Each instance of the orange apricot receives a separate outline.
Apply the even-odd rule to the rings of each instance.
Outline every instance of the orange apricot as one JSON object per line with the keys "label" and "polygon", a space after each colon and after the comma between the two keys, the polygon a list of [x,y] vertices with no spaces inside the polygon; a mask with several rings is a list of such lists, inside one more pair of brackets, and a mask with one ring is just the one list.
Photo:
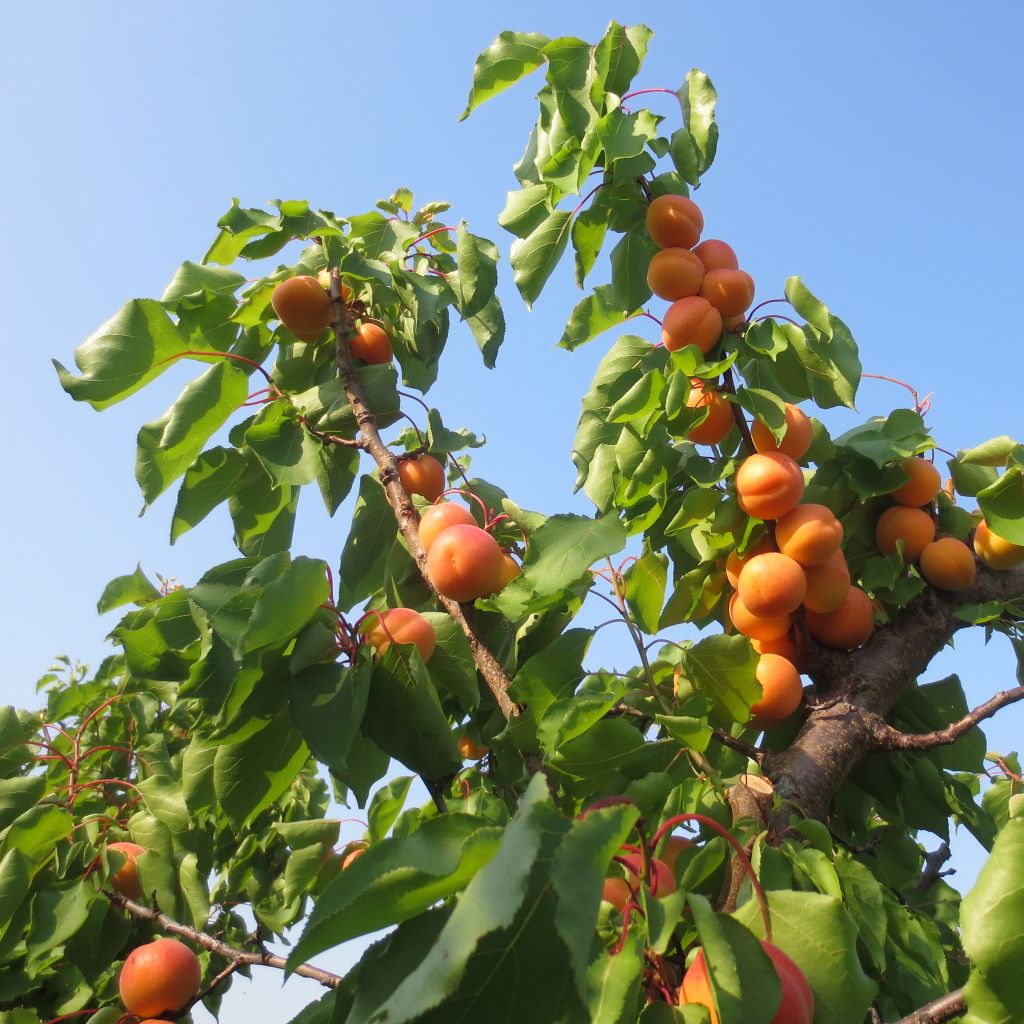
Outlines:
{"label": "orange apricot", "polygon": [[817,565],[804,567],[807,584],[807,591],[803,602],[806,609],[819,613],[828,613],[836,610],[843,604],[850,586],[850,574],[844,554],[841,550],[837,550],[825,561]]}
{"label": "orange apricot", "polygon": [[431,502],[436,501],[444,491],[446,482],[444,468],[438,460],[426,453],[414,458],[403,458],[398,461],[398,472],[402,485],[409,494],[419,494]]}
{"label": "orange apricot", "polygon": [[852,650],[867,642],[874,629],[874,609],[871,599],[859,588],[851,586],[842,605],[834,611],[827,613],[806,612],[805,619],[809,634],[823,644],[841,650]]}
{"label": "orange apricot", "polygon": [[451,526],[459,524],[477,525],[473,515],[465,506],[449,501],[444,501],[430,506],[421,513],[418,531],[419,541],[425,552],[429,552],[432,543],[441,532]]}
{"label": "orange apricot", "polygon": [[722,441],[730,433],[735,421],[731,404],[716,390],[709,387],[700,379],[693,379],[691,383],[691,389],[686,400],[687,407],[693,409],[707,409],[707,415],[705,419],[689,430],[685,435],[686,439],[695,444],[714,445]]}
{"label": "orange apricot", "polygon": [[359,627],[360,632],[375,649],[380,658],[393,642],[398,644],[411,643],[415,644],[424,662],[428,661],[436,647],[436,634],[431,624],[419,612],[402,606],[368,614]]}
{"label": "orange apricot", "polygon": [[343,871],[350,867],[357,859],[365,853],[367,848],[364,846],[356,846],[348,851],[341,859],[339,870]]}
{"label": "orange apricot", "polygon": [[733,594],[729,606],[729,619],[738,631],[749,638],[765,641],[773,640],[787,634],[793,623],[792,615],[786,614],[774,617],[759,617],[750,612],[740,599],[738,594]]}
{"label": "orange apricot", "polygon": [[131,899],[139,899],[143,894],[142,887],[138,872],[136,857],[146,852],[145,848],[135,843],[124,841],[109,843],[106,847],[107,851],[113,851],[121,853],[125,859],[124,863],[109,879],[112,888],[118,893]]}
{"label": "orange apricot", "polygon": [[464,760],[478,761],[484,757],[490,752],[490,748],[474,741],[466,732],[460,735],[457,743],[458,749]]}
{"label": "orange apricot", "polygon": [[1014,544],[992,531],[983,518],[978,524],[974,532],[973,546],[977,555],[988,567],[999,570],[1010,569],[1024,562],[1024,546]]}
{"label": "orange apricot", "polygon": [[393,355],[393,349],[387,333],[382,327],[375,323],[366,321],[359,324],[350,343],[350,348],[352,356],[372,365],[381,365],[391,362]]}
{"label": "orange apricot", "polygon": [[[648,879],[648,886],[653,895],[661,897],[675,891],[677,885],[674,873],[665,862],[655,857],[650,857],[650,875]],[[642,859],[640,854],[628,853],[622,856],[622,860],[633,867],[638,873],[641,869]],[[639,876],[627,870],[627,883],[634,894],[639,888]]]}
{"label": "orange apricot", "polygon": [[751,713],[763,721],[773,723],[783,720],[796,710],[802,699],[802,687],[799,674],[794,664],[787,659],[777,654],[767,653],[760,656],[755,672],[757,680],[762,688],[762,698],[750,707]]}
{"label": "orange apricot", "polygon": [[199,960],[189,947],[174,939],[161,938],[135,948],[127,957],[119,975],[118,985],[120,997],[126,1009],[139,1017],[152,1017],[165,1011],[178,1012],[193,999],[200,987],[201,971]]}
{"label": "orange apricot", "polygon": [[677,195],[662,195],[651,201],[646,214],[646,224],[649,235],[659,248],[679,247],[689,249],[697,243],[704,226],[703,214],[697,205],[689,198]]}
{"label": "orange apricot", "polygon": [[843,537],[843,528],[830,509],[822,505],[809,503],[798,505],[791,511],[777,520],[775,531],[776,541],[779,551],[790,557],[803,566],[812,566],[822,564],[839,550]]}
{"label": "orange apricot", "polygon": [[765,520],[780,518],[797,506],[804,492],[804,477],[799,465],[790,457],[779,452],[767,452],[749,455],[737,470],[735,480],[738,500],[741,508],[750,515]]}
{"label": "orange apricot", "polygon": [[796,406],[790,403],[785,403],[785,432],[781,442],[777,443],[771,432],[762,421],[755,419],[751,428],[751,436],[757,452],[779,451],[798,461],[804,457],[810,447],[813,437],[813,429],[810,419]]}
{"label": "orange apricot", "polygon": [[718,269],[709,271],[704,275],[699,294],[721,313],[722,317],[733,317],[743,313],[752,304],[754,296],[754,286],[752,278],[744,271],[737,269]]}
{"label": "orange apricot", "polygon": [[696,296],[700,290],[704,274],[704,267],[699,258],[688,249],[674,247],[661,250],[652,257],[648,270],[647,282],[653,293],[660,298],[670,301],[675,301],[688,296]]}
{"label": "orange apricot", "polygon": [[509,552],[502,549],[503,567],[502,574],[495,592],[499,593],[513,580],[517,578],[522,573],[522,569]]}
{"label": "orange apricot", "polygon": [[771,538],[766,534],[754,544],[749,546],[741,556],[736,549],[731,551],[726,561],[726,575],[731,586],[736,588],[739,576],[745,564],[756,555],[776,550]]}
{"label": "orange apricot", "polygon": [[432,545],[426,561],[427,573],[439,594],[461,603],[493,594],[498,588],[505,568],[503,552],[491,535],[476,525],[457,524],[441,532]]}
{"label": "orange apricot", "polygon": [[674,875],[677,861],[684,851],[694,847],[694,842],[682,836],[670,835],[661,843],[659,857]]}
{"label": "orange apricot", "polygon": [[740,574],[737,587],[737,592],[744,606],[754,615],[764,618],[780,617],[796,610],[803,601],[806,591],[806,580],[803,569],[794,559],[780,552],[765,552],[747,561]]}
{"label": "orange apricot", "polygon": [[603,885],[602,900],[611,904],[620,914],[632,897],[632,891],[625,879],[617,877],[606,878]]}
{"label": "orange apricot", "polygon": [[662,341],[665,348],[672,352],[691,344],[697,346],[703,354],[707,354],[718,342],[721,337],[723,328],[722,316],[707,300],[695,295],[683,298],[673,303],[666,312],[662,324]]}
{"label": "orange apricot", "polygon": [[790,662],[800,671],[805,652],[793,638],[792,634],[788,633],[771,640],[763,640],[751,639],[751,647],[759,654],[776,654]]}
{"label": "orange apricot", "polygon": [[917,560],[926,545],[934,539],[935,525],[931,517],[920,508],[896,505],[883,512],[876,525],[876,546],[884,554],[896,553],[898,540],[904,541],[903,560],[909,563]]}
{"label": "orange apricot", "polygon": [[285,327],[302,340],[314,342],[331,323],[331,303],[328,294],[316,278],[308,275],[300,275],[284,280],[276,286],[272,294],[271,303],[275,313]]}
{"label": "orange apricot", "polygon": [[893,491],[890,496],[897,502],[905,506],[919,507],[927,504],[934,500],[941,488],[941,478],[939,472],[931,462],[919,457],[913,457],[903,461],[900,466],[910,479]]}
{"label": "orange apricot", "polygon": [[720,269],[738,269],[738,262],[736,254],[730,245],[722,240],[714,239],[705,239],[693,248],[693,252],[702,262],[705,272]]}
{"label": "orange apricot", "polygon": [[934,587],[948,591],[960,591],[971,585],[976,578],[976,566],[973,553],[963,542],[951,537],[942,537],[926,545],[920,556],[920,570],[923,577]]}

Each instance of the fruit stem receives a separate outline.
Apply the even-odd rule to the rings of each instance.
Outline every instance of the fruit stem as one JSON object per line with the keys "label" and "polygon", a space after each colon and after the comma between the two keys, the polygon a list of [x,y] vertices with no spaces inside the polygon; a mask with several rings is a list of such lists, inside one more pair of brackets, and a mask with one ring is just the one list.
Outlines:
{"label": "fruit stem", "polygon": [[789,304],[789,300],[785,298],[772,298],[774,299],[765,300],[760,303],[751,310],[750,311],[747,317],[748,322],[754,320],[754,314],[759,310],[771,304]]}

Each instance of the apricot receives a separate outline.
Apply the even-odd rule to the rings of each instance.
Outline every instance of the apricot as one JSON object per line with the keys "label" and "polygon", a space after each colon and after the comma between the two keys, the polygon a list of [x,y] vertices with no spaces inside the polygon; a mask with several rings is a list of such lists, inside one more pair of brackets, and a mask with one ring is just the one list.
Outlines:
{"label": "apricot", "polygon": [[382,365],[391,362],[393,355],[393,349],[387,332],[378,324],[371,322],[362,322],[357,327],[355,336],[351,339],[350,348],[352,356],[372,365]]}
{"label": "apricot", "polygon": [[421,514],[418,530],[419,541],[425,552],[429,552],[432,543],[441,532],[451,526],[459,524],[470,525],[477,525],[473,515],[465,506],[452,502],[445,501],[429,506]]}
{"label": "apricot", "polygon": [[106,846],[107,851],[115,851],[121,853],[125,859],[124,863],[109,879],[112,888],[120,894],[131,899],[139,899],[143,894],[136,861],[137,857],[146,851],[144,847],[132,842],[123,841],[110,843]]}
{"label": "apricot", "polygon": [[803,601],[806,591],[806,579],[803,569],[794,559],[780,552],[766,552],[751,559],[745,564],[740,574],[737,587],[739,597],[746,609],[754,615],[763,618],[780,617],[796,610]]}
{"label": "apricot", "polygon": [[709,387],[701,379],[693,379],[691,383],[691,389],[686,400],[687,407],[693,409],[707,409],[707,415],[705,419],[689,430],[685,435],[686,439],[695,444],[714,445],[722,441],[730,432],[735,422],[731,404],[721,396],[719,392]]}
{"label": "apricot", "polygon": [[468,734],[464,733],[460,735],[457,743],[458,749],[464,760],[478,761],[484,757],[490,752],[490,748],[484,745],[476,743]]}
{"label": "apricot", "polygon": [[962,542],[952,537],[942,537],[926,545],[920,556],[920,570],[923,577],[934,587],[948,591],[960,591],[971,585],[976,578],[976,566],[973,552]]}
{"label": "apricot", "polygon": [[810,420],[805,413],[792,403],[785,403],[785,432],[781,442],[776,442],[774,436],[762,421],[755,419],[751,428],[751,435],[754,445],[758,452],[779,451],[798,461],[804,457],[810,447],[813,437],[813,428]]}
{"label": "apricot", "polygon": [[690,296],[696,296],[700,290],[705,270],[701,260],[688,249],[674,247],[661,250],[652,258],[648,268],[647,281],[652,292],[660,298],[670,301],[675,301]]}
{"label": "apricot", "polygon": [[751,639],[751,646],[758,654],[776,654],[790,662],[800,671],[803,658],[805,652],[798,644],[789,633],[771,640],[763,640]]}
{"label": "apricot", "polygon": [[328,294],[316,278],[308,275],[300,275],[285,280],[278,284],[272,293],[271,304],[279,320],[294,334],[303,341],[315,341],[331,323],[331,303]]}
{"label": "apricot", "polygon": [[976,527],[973,540],[973,546],[977,555],[988,567],[999,570],[1010,569],[1024,562],[1024,546],[1014,544],[993,532],[984,519]]}
{"label": "apricot", "polygon": [[[677,886],[674,873],[665,862],[655,857],[650,857],[650,864],[651,873],[648,879],[648,886],[653,895],[661,897],[675,891]],[[639,887],[639,874],[642,864],[641,854],[623,854],[622,860],[635,869],[637,874],[627,871],[627,884],[635,895]]]}
{"label": "apricot", "polygon": [[803,602],[806,609],[821,614],[835,611],[843,604],[850,586],[850,574],[844,554],[838,549],[833,555],[819,565],[809,566],[804,569],[807,585],[807,591]]}
{"label": "apricot", "polygon": [[694,842],[682,836],[670,835],[662,842],[658,858],[665,863],[674,876],[678,859],[685,851],[694,847]]}
{"label": "apricot", "polygon": [[843,528],[830,509],[822,505],[810,503],[799,505],[777,521],[775,531],[776,541],[779,551],[790,557],[803,566],[820,565],[829,559],[840,547],[843,537]]}
{"label": "apricot", "polygon": [[906,563],[915,562],[920,556],[925,546],[934,539],[935,525],[931,517],[920,508],[896,505],[883,512],[876,525],[876,546],[884,554],[896,553],[898,540],[904,542],[903,558]]}
{"label": "apricot", "polygon": [[436,647],[436,634],[432,625],[419,613],[413,609],[397,606],[378,613],[371,613],[365,618],[360,626],[360,632],[375,649],[378,657],[382,657],[391,644],[413,643],[417,648],[423,661],[428,661]]}
{"label": "apricot", "polygon": [[804,479],[800,467],[791,457],[780,452],[766,452],[751,455],[744,460],[737,471],[735,479],[738,499],[741,508],[751,516],[767,520],[780,518],[797,506],[804,492]]}
{"label": "apricot", "polygon": [[705,272],[699,294],[721,313],[724,318],[730,318],[741,314],[751,306],[754,296],[754,282],[748,273],[738,269],[719,269]]}
{"label": "apricot", "polygon": [[[327,291],[330,286],[331,274],[328,269],[324,269],[318,272],[317,279],[321,286]],[[340,284],[341,293],[343,301],[347,304],[351,302],[353,295],[352,289],[342,280]]]}
{"label": "apricot", "polygon": [[491,535],[476,525],[458,524],[445,529],[434,541],[426,561],[427,573],[439,594],[462,603],[492,594],[498,589],[505,568],[503,552]]}
{"label": "apricot", "polygon": [[719,269],[738,269],[738,259],[732,247],[722,240],[714,239],[705,239],[693,248],[693,252],[700,260],[706,272]]}
{"label": "apricot", "polygon": [[660,249],[676,247],[691,249],[698,241],[704,225],[703,214],[697,205],[689,198],[677,195],[662,195],[651,201],[646,214],[646,224],[649,236]]}
{"label": "apricot", "polygon": [[201,968],[198,958],[189,947],[174,939],[160,938],[134,949],[127,957],[121,970],[118,983],[120,998],[128,1011],[140,1017],[152,1017],[168,1011],[175,1012],[182,1010],[198,993],[201,980]]}
{"label": "apricot", "polygon": [[[761,940],[761,946],[771,959],[781,984],[781,1001],[769,1024],[814,1024],[814,996],[801,970],[782,950],[765,940]],[[720,1024],[703,949],[701,949],[687,970],[678,993],[680,1003],[690,1003],[702,1005],[709,1009],[711,1024]]]}
{"label": "apricot", "polygon": [[666,312],[662,324],[662,341],[665,348],[672,352],[691,344],[697,346],[703,354],[707,354],[718,342],[722,335],[723,323],[721,314],[707,300],[695,295],[683,298],[673,303]]}
{"label": "apricot", "polygon": [[933,464],[920,457],[913,457],[902,461],[901,468],[909,475],[909,480],[893,491],[890,496],[897,502],[907,506],[920,507],[933,501],[941,488],[941,478],[939,472]]}
{"label": "apricot", "polygon": [[747,609],[737,594],[733,594],[729,606],[729,619],[739,632],[752,639],[767,641],[776,639],[788,633],[793,621],[792,616],[788,614],[768,618],[756,616]]}
{"label": "apricot", "polygon": [[503,571],[497,588],[495,593],[501,592],[508,584],[522,573],[521,567],[510,554],[508,551],[502,550],[503,564]]}
{"label": "apricot", "polygon": [[339,870],[343,871],[350,867],[357,859],[365,853],[367,848],[364,846],[357,846],[349,850],[342,858]]}
{"label": "apricot", "polygon": [[632,891],[625,879],[617,877],[606,878],[603,885],[602,900],[612,904],[620,914],[628,903],[632,898]]}
{"label": "apricot", "polygon": [[841,650],[852,650],[867,642],[874,629],[874,608],[870,598],[859,588],[851,586],[841,606],[834,611],[826,613],[806,612],[805,619],[809,634],[823,644]]}
{"label": "apricot", "polygon": [[767,653],[760,656],[755,672],[756,678],[762,688],[762,698],[750,707],[751,713],[766,722],[773,723],[778,722],[786,718],[796,710],[802,699],[802,687],[798,671],[792,662],[777,654]]}
{"label": "apricot", "polygon": [[769,537],[766,533],[754,544],[749,546],[741,556],[735,548],[728,556],[725,569],[728,581],[733,588],[737,586],[740,573],[746,563],[758,554],[777,550]]}
{"label": "apricot", "polygon": [[419,494],[431,502],[436,501],[444,491],[446,483],[444,468],[438,460],[426,453],[414,458],[406,458],[398,461],[398,471],[402,485],[409,494]]}

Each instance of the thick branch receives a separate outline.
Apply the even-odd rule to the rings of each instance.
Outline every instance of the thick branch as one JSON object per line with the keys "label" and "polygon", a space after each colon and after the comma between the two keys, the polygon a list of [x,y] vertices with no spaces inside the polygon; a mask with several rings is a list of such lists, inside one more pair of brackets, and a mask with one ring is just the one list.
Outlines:
{"label": "thick branch", "polygon": [[965,1013],[967,1008],[962,989],[957,989],[926,1005],[921,1007],[899,1021],[895,1024],[943,1024]]}
{"label": "thick branch", "polygon": [[510,681],[506,673],[457,602],[438,594],[426,571],[426,557],[418,537],[419,517],[409,495],[401,483],[394,455],[381,439],[374,413],[369,407],[365,392],[352,359],[349,342],[352,331],[351,314],[342,296],[338,273],[335,269],[331,275],[332,324],[336,340],[336,357],[338,372],[365,443],[365,448],[376,462],[387,499],[395,514],[399,528],[423,577],[444,609],[459,626],[468,640],[475,664],[489,687],[506,719],[518,713],[516,706],[508,695]]}
{"label": "thick branch", "polygon": [[[139,918],[154,922],[162,931],[183,937],[237,965],[254,965],[271,967],[282,970],[287,969],[287,961],[282,957],[265,952],[251,952],[238,949],[203,932],[175,921],[159,910],[147,907],[116,893],[104,892],[111,902]],[[292,973],[314,980],[328,988],[337,988],[343,980],[341,976],[307,964],[303,964],[293,968]]]}

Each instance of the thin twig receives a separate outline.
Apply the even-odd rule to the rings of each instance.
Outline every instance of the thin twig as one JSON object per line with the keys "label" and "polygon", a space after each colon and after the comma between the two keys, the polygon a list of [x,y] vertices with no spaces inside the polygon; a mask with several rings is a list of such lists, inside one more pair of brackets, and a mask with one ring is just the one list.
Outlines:
{"label": "thin twig", "polygon": [[900,1020],[895,1024],[942,1024],[965,1013],[967,1009],[966,1003],[962,989],[957,989],[919,1008]]}

